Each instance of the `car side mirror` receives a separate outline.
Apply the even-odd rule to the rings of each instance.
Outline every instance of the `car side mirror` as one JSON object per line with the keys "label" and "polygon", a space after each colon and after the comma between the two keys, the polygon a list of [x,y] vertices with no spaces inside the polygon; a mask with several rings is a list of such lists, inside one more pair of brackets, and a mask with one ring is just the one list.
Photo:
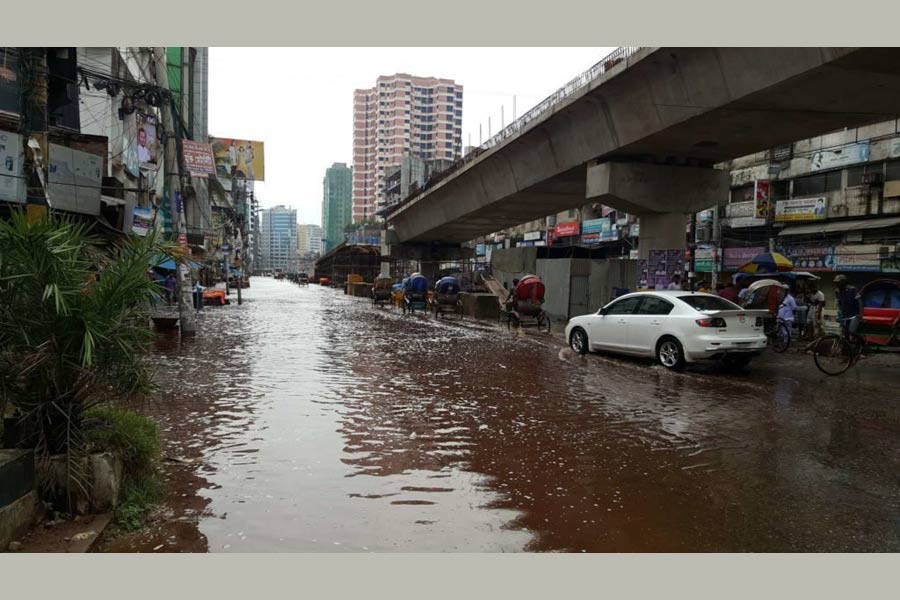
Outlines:
{"label": "car side mirror", "polygon": [[608,309],[604,307],[605,308],[601,308],[598,312],[599,315],[604,316],[608,313]]}

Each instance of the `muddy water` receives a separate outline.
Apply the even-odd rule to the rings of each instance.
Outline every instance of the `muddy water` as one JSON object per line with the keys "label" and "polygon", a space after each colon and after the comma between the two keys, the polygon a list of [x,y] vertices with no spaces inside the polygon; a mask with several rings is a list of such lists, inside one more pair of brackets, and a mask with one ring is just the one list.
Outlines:
{"label": "muddy water", "polygon": [[731,374],[708,368],[675,375],[648,363],[594,355],[580,358],[563,347],[561,338],[511,334],[488,323],[442,321],[420,316],[407,317],[327,289],[256,277],[242,304],[201,312],[198,339],[184,344],[162,337],[157,348],[161,394],[145,409],[159,419],[165,435],[166,474],[170,491],[165,511],[147,532],[106,542],[101,550],[248,552],[483,551],[771,551],[900,550],[900,406],[896,373],[875,362],[838,379],[824,379],[803,355],[768,356],[745,373]]}

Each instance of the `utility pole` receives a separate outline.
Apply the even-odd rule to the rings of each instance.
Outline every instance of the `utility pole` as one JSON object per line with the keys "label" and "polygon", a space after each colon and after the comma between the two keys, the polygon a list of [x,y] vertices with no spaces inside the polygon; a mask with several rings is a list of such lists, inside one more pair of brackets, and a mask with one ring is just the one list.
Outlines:
{"label": "utility pole", "polygon": [[157,46],[154,50],[156,61],[156,74],[157,84],[164,89],[164,97],[160,111],[165,140],[164,157],[164,175],[172,208],[172,224],[175,235],[185,252],[180,258],[176,280],[180,330],[182,337],[193,337],[196,333],[189,278],[185,278],[185,273],[189,272],[190,262],[187,244],[183,200],[179,204],[178,199],[181,195],[181,186],[177,142],[172,111],[173,100],[169,91],[166,48]]}
{"label": "utility pole", "polygon": [[47,216],[49,207],[47,188],[49,173],[48,117],[47,111],[48,99],[48,72],[46,48],[42,47],[18,47],[20,70],[22,75],[19,130],[22,140],[22,151],[24,155],[23,168],[26,192],[26,217],[29,222],[35,222]]}

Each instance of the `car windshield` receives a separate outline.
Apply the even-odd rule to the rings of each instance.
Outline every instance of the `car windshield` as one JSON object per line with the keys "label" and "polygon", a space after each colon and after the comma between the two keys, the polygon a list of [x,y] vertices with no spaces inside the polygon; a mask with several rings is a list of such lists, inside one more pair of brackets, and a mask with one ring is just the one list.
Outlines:
{"label": "car windshield", "polygon": [[723,298],[707,295],[685,295],[683,296],[678,296],[678,300],[682,301],[698,311],[702,312],[728,310],[741,310],[741,307]]}

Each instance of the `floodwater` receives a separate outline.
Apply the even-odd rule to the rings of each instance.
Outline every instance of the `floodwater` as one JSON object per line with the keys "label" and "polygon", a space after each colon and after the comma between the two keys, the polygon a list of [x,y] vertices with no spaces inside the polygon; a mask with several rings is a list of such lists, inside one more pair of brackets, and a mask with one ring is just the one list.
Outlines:
{"label": "floodwater", "polygon": [[159,420],[165,437],[165,471],[170,490],[164,510],[146,532],[101,542],[102,551],[317,552],[467,552],[798,551],[900,551],[900,361],[891,356],[873,358],[839,378],[825,378],[804,354],[767,355],[740,374],[700,367],[678,375],[644,361],[571,353],[559,335],[513,334],[488,322],[441,320],[419,315],[409,317],[324,288],[254,277],[242,304],[202,310],[195,341],[160,338],[155,356],[161,393],[143,408]]}

